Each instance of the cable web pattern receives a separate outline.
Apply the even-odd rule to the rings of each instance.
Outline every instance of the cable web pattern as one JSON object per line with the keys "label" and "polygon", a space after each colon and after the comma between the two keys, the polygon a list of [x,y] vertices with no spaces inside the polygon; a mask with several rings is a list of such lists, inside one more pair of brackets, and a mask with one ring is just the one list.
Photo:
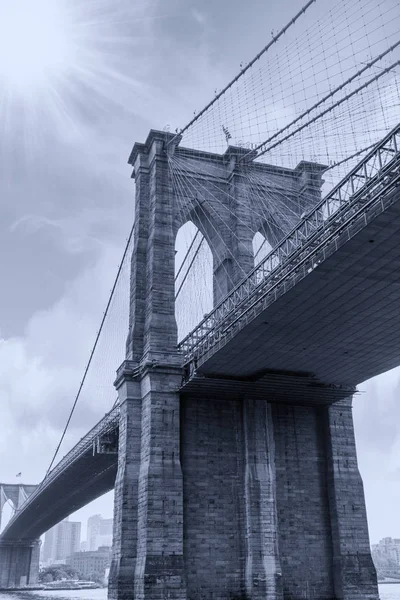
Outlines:
{"label": "cable web pattern", "polygon": [[358,150],[382,137],[391,127],[390,119],[399,107],[395,95],[398,83],[397,62],[400,58],[398,30],[395,24],[400,16],[400,7],[395,2],[362,0],[351,3],[347,0],[341,0],[325,11],[318,11],[318,3],[312,4],[304,15],[281,37],[204,113],[188,127],[182,130],[182,146],[223,153],[228,143],[255,149],[274,136],[275,143],[340,100],[392,65],[392,69],[379,79],[378,86],[372,83],[349,104],[327,113],[326,117],[318,119],[318,129],[310,125],[304,134],[296,136],[285,145],[280,143],[273,152],[269,150],[265,160],[284,166],[294,167],[299,160],[313,160],[329,165],[352,153],[351,142]]}
{"label": "cable web pattern", "polygon": [[[241,65],[243,70],[222,95],[216,90],[214,99],[208,109],[194,114],[192,122],[176,133],[181,136],[179,146],[223,155],[229,145],[242,147],[255,162],[294,169],[302,160],[324,165],[322,196],[326,195],[400,119],[399,89],[400,57],[400,40],[396,23],[400,18],[400,5],[394,2],[363,0],[352,2],[341,0],[333,5],[307,3],[282,36],[274,32],[269,46],[251,66]],[[296,223],[302,214],[301,206],[271,179],[270,185],[261,185],[256,174],[249,173],[250,192],[254,200],[254,209],[262,212],[264,221],[274,225],[275,235],[267,238],[255,219],[252,230],[255,264],[259,263]],[[199,254],[186,263],[191,270],[180,290],[180,306],[191,306],[191,322],[210,310],[211,294],[206,295],[205,258]],[[182,197],[195,192],[183,159],[171,157],[170,166],[175,186]],[[208,214],[216,228],[226,216],[226,204],[221,201],[219,214]],[[208,190],[204,195],[204,204],[212,196],[215,205],[222,193]],[[181,336],[190,329],[188,316],[184,316],[180,330]],[[217,261],[227,251],[222,245],[214,249]],[[209,252],[207,265],[209,282],[212,269],[212,260]],[[191,241],[190,235],[185,245],[189,248]]]}

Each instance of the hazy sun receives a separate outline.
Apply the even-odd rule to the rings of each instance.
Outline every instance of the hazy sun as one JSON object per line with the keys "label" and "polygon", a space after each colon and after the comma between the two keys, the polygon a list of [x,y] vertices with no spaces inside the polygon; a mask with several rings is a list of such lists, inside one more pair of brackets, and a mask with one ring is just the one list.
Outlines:
{"label": "hazy sun", "polygon": [[86,125],[114,106],[125,107],[143,86],[131,75],[131,56],[141,30],[142,18],[148,18],[152,13],[146,0],[85,0],[0,0],[0,166],[4,164],[4,156],[13,156],[9,148],[23,148],[28,159],[47,135],[61,135],[65,138],[71,139],[84,134]]}
{"label": "hazy sun", "polygon": [[62,75],[74,61],[74,46],[69,29],[69,15],[65,4],[59,0],[0,0],[0,86],[13,92],[32,92],[34,88],[42,87],[48,83],[52,77]]}

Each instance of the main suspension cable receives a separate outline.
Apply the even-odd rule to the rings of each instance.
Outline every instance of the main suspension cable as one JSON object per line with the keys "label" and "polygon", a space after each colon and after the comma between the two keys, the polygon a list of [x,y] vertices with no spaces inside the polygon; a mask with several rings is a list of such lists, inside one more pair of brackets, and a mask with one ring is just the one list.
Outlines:
{"label": "main suspension cable", "polygon": [[268,51],[270,47],[274,45],[286,32],[307,10],[316,0],[309,0],[303,7],[272,39],[244,68],[240,70],[238,74],[196,115],[195,115],[193,119],[170,140],[167,145],[173,143],[176,138],[182,135],[186,131],[226,93],[253,65],[263,55]]}
{"label": "main suspension cable", "polygon": [[357,88],[311,119],[281,139],[269,146],[265,147],[265,142],[264,142],[255,148],[253,152],[258,152],[257,157],[258,158],[282,143],[310,125],[355,95],[379,79],[384,75],[393,70],[394,67],[400,65],[400,60],[397,60],[388,67],[384,69],[378,74]]}
{"label": "main suspension cable", "polygon": [[[257,151],[259,156],[260,156],[275,146],[270,146],[270,148],[266,148],[267,144],[286,131],[296,123],[302,119],[348,85],[357,78],[400,45],[400,40],[399,40],[372,60],[342,83],[312,106],[306,110],[284,127],[275,133],[248,153],[240,158],[241,161],[252,152]],[[382,69],[381,75],[388,71],[386,69]],[[282,141],[287,140],[289,135],[281,140]],[[301,130],[299,127],[293,134]],[[346,98],[350,98],[349,94]],[[325,113],[321,113],[322,117]],[[371,80],[367,85],[374,80]],[[336,106],[335,104],[332,108]]]}
{"label": "main suspension cable", "polygon": [[130,246],[135,226],[135,222],[134,222],[130,231],[120,264],[117,272],[103,316],[101,322],[100,327],[97,333],[94,344],[91,351],[89,359],[84,372],[83,378],[81,382],[65,426],[58,445],[48,468],[45,476],[48,475],[53,465],[65,436],[73,415],[83,387],[89,369],[107,316],[110,308],[121,272]]}

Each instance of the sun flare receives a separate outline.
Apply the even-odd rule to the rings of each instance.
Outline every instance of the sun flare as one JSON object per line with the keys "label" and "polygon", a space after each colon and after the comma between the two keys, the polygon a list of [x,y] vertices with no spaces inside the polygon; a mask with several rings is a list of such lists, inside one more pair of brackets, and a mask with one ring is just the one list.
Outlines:
{"label": "sun flare", "polygon": [[153,11],[146,1],[114,0],[0,0],[0,164],[4,164],[5,157],[12,156],[11,147],[17,152],[23,151],[24,160],[29,160],[47,136],[73,140],[84,135],[85,127],[108,112],[111,107],[132,105],[143,85],[133,75],[131,58],[139,36]]}
{"label": "sun flare", "polygon": [[73,40],[69,30],[70,26],[69,15],[64,4],[57,0],[0,0],[0,86],[8,92],[22,94],[31,94],[34,90],[50,84],[52,79],[63,75],[71,66],[75,60]]}

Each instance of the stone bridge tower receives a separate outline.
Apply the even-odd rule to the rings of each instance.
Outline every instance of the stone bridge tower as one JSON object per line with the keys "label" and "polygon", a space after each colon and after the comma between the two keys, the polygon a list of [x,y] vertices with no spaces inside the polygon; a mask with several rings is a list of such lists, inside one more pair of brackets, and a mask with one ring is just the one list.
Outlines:
{"label": "stone bridge tower", "polygon": [[[35,584],[38,580],[39,566],[40,540],[25,541],[9,540],[0,540],[0,588],[12,588],[30,584]],[[0,483],[0,529],[3,509],[7,502],[11,502],[14,510],[18,510],[29,495],[33,493],[37,486],[35,485],[13,484],[6,484]]]}
{"label": "stone bridge tower", "polygon": [[[260,231],[274,244],[295,222],[320,197],[322,166],[303,161],[294,170],[255,163],[253,155],[243,148],[229,147],[223,155],[195,151],[179,147],[179,139],[166,132],[151,131],[145,144],[135,144],[130,159],[136,184],[134,248],[131,269],[130,317],[126,359],[118,370],[116,382],[120,404],[119,451],[115,496],[113,555],[109,583],[109,597],[116,600],[231,600],[242,598],[262,600],[378,600],[376,577],[370,554],[363,489],[357,466],[350,399],[331,406],[299,406],[291,402],[290,391],[285,404],[274,404],[271,398],[225,397],[216,386],[205,396],[181,393],[182,360],[178,350],[174,300],[174,265],[175,237],[180,226],[190,219],[207,239],[214,259],[214,298],[215,304],[253,268],[252,230]],[[284,201],[294,221],[283,226],[273,214],[265,221],[261,207],[263,189],[283,190]],[[175,190],[169,166],[172,161],[189,183],[186,190]],[[222,217],[215,228],[216,211]]]}

